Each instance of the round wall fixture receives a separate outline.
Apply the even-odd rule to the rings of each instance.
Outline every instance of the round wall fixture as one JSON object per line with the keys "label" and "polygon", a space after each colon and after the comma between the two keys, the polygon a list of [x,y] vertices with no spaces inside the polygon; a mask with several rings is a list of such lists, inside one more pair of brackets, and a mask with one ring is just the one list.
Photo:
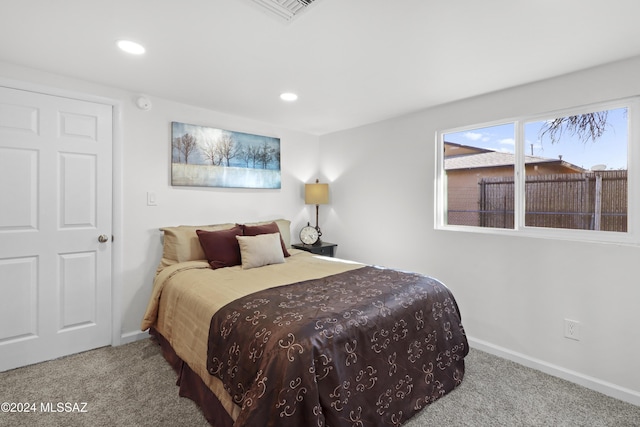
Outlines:
{"label": "round wall fixture", "polygon": [[150,100],[144,96],[140,96],[136,98],[136,104],[138,108],[144,111],[147,111],[151,109],[152,105]]}

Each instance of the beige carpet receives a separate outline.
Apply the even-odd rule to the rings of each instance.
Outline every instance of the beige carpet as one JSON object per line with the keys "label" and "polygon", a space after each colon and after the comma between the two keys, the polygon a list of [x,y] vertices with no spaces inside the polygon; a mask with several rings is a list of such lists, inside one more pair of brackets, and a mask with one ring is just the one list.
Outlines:
{"label": "beige carpet", "polygon": [[[0,426],[208,426],[207,422],[192,401],[179,397],[175,374],[160,354],[158,346],[149,339],[118,347],[108,347],[6,372],[0,374],[0,402],[9,402],[35,404],[35,413],[0,413]],[[640,408],[485,353],[472,349],[467,359],[466,376],[461,386],[425,409],[404,425],[408,427],[439,426],[640,426]],[[50,412],[60,409],[64,412]]]}

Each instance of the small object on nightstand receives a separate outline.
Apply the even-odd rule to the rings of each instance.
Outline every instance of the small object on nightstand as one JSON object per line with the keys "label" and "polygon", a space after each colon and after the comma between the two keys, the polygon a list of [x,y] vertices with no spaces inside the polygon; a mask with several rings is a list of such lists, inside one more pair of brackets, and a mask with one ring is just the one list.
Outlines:
{"label": "small object on nightstand", "polygon": [[333,243],[323,241],[319,244],[309,245],[302,243],[292,245],[293,248],[303,250],[314,254],[332,257],[335,255],[335,249],[338,245]]}
{"label": "small object on nightstand", "polygon": [[308,225],[302,228],[299,235],[300,239],[303,244],[310,245],[315,245],[321,243],[320,238],[321,234],[317,228],[313,227],[308,224]]}

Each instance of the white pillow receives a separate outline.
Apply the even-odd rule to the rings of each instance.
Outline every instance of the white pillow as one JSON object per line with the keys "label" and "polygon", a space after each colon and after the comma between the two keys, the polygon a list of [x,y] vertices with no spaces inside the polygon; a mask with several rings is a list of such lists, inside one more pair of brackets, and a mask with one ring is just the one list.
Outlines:
{"label": "white pillow", "polygon": [[280,233],[274,233],[272,234],[262,234],[254,236],[236,236],[240,247],[242,266],[243,269],[249,269],[266,265],[284,263],[284,256],[280,241]]}

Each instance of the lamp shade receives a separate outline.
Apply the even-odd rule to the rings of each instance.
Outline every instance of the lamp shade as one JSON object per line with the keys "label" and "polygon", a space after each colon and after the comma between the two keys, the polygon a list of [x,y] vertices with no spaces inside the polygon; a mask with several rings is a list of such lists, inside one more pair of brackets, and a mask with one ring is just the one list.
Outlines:
{"label": "lamp shade", "polygon": [[305,204],[313,204],[317,205],[322,204],[327,204],[329,200],[329,188],[328,184],[315,183],[311,184],[305,184]]}

